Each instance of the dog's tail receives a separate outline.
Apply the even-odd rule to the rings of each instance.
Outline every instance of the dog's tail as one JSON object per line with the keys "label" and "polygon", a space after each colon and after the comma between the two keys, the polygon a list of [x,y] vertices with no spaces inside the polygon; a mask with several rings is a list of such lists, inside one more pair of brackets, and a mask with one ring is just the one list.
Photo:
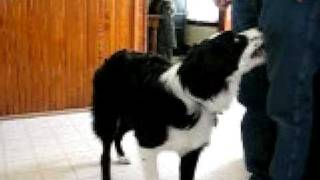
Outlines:
{"label": "dog's tail", "polygon": [[103,140],[113,140],[113,135],[116,131],[117,121],[120,117],[121,99],[121,95],[125,89],[124,85],[126,81],[124,79],[125,74],[126,70],[124,69],[127,57],[127,53],[124,49],[114,54],[109,58],[105,60],[104,64],[97,69],[94,75],[93,82],[92,112],[94,120],[93,123],[93,128],[96,134]]}
{"label": "dog's tail", "polygon": [[113,77],[108,70],[106,66],[103,66],[97,70],[94,77],[93,82],[92,112],[93,118],[93,129],[96,135],[101,139],[103,146],[103,151],[101,159],[102,170],[103,180],[110,180],[110,154],[111,144],[114,140],[117,128],[117,124],[120,117],[118,108],[117,103],[116,95],[114,91],[112,77]]}

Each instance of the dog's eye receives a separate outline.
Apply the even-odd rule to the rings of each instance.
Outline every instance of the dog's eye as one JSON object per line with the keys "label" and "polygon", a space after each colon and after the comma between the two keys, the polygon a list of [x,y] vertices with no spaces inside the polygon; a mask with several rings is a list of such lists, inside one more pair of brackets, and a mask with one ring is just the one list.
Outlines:
{"label": "dog's eye", "polygon": [[235,43],[239,43],[240,41],[239,37],[235,37],[234,40]]}

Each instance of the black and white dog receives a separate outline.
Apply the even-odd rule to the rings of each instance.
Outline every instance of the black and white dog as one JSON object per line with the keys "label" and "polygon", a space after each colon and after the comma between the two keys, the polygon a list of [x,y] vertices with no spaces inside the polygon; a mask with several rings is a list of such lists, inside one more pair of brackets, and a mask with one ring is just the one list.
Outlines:
{"label": "black and white dog", "polygon": [[[169,150],[175,151],[181,156],[180,175],[180,180],[192,180],[200,152],[209,143],[212,128],[217,121],[216,117],[217,113],[222,112],[228,108],[237,92],[241,76],[255,67],[263,63],[264,59],[262,34],[254,28],[239,34],[235,34],[231,32],[224,32],[195,46],[182,62],[172,65],[160,57],[147,54],[123,51],[119,51],[110,57],[96,72],[94,79],[93,104],[94,130],[103,143],[103,152],[101,160],[103,175],[103,180],[110,180],[110,148],[114,139],[119,149],[122,135],[130,129],[134,130],[138,143],[146,180],[158,180],[156,164],[157,155],[160,151]],[[124,152],[119,152],[121,156]]]}

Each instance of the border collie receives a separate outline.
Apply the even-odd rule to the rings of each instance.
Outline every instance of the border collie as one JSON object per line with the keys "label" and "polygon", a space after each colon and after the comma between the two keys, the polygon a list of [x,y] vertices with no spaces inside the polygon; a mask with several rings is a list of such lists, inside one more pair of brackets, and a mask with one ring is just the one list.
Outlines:
{"label": "border collie", "polygon": [[[117,150],[121,149],[120,142],[123,134],[129,130],[133,130],[138,143],[146,180],[158,180],[156,163],[157,155],[160,151],[169,150],[177,152],[181,156],[180,171],[180,180],[192,180],[201,150],[209,143],[212,127],[216,124],[217,114],[227,109],[237,92],[241,76],[255,67],[263,63],[264,57],[262,34],[257,29],[251,29],[242,33],[223,32],[193,47],[187,57],[179,63],[172,65],[162,58],[154,55],[132,52],[124,50],[118,52],[113,55],[96,71],[94,79],[93,104],[93,129],[102,142],[103,150],[101,160],[103,180],[110,180],[110,150],[112,142],[116,141]],[[120,157],[125,155],[119,150]]]}

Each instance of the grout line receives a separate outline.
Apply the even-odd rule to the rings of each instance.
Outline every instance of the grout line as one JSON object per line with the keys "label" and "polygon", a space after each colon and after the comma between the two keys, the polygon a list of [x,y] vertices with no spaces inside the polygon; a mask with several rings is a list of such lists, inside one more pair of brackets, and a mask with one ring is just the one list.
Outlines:
{"label": "grout line", "polygon": [[[72,126],[74,130],[78,133],[81,138],[82,139],[88,139],[86,138],[85,137],[79,128],[80,127],[77,127],[72,121]],[[87,143],[87,140],[84,142],[87,146],[91,145]],[[94,149],[90,147],[90,148],[93,152]],[[90,124],[90,127],[92,125],[92,121]],[[92,129],[91,127],[92,132],[93,133],[94,133]]]}
{"label": "grout line", "polygon": [[[5,134],[2,134],[0,138],[1,138],[0,141],[2,145],[2,152],[4,164],[3,165],[3,169],[4,167],[3,172],[5,174],[3,174],[5,178],[8,178],[8,167],[6,153],[5,149],[6,151],[5,145],[6,145],[4,136],[3,135]],[[2,133],[3,131],[3,127],[1,124],[0,129]]]}
{"label": "grout line", "polygon": [[28,128],[27,127],[25,122],[24,125],[24,129],[25,133],[27,136],[28,141],[31,147],[33,154],[33,159],[36,161],[37,171],[34,171],[40,175],[41,180],[44,180],[45,179],[42,173],[41,174],[41,169],[40,162],[36,154],[35,146],[34,146],[32,137],[31,136]]}
{"label": "grout line", "polygon": [[59,140],[58,135],[56,132],[56,131],[53,130],[53,126],[51,129],[52,133],[53,131],[54,137],[56,140],[58,144],[62,150],[63,154],[64,153],[66,161],[67,161],[69,166],[76,177],[77,179],[81,179],[80,178],[76,171],[75,167],[73,167],[72,162],[71,164],[70,158],[64,147],[62,142]]}
{"label": "grout line", "polygon": [[[22,130],[27,139],[27,143],[31,146],[29,147],[32,154],[33,155],[32,160],[36,163],[34,166],[36,170],[30,171],[26,171],[31,173],[31,172],[38,176],[42,180],[46,179],[44,173],[46,169],[42,167],[41,158],[37,153],[36,148],[36,139],[32,138],[32,131],[33,127],[37,127],[36,124],[28,125],[28,121],[24,121],[20,122],[16,122],[22,124]],[[68,172],[72,173],[73,177],[77,179],[81,179],[80,174],[78,174],[76,170],[77,170],[76,165],[71,162],[71,158],[72,154],[68,153],[68,151],[59,137],[58,128],[61,126],[55,126],[48,121],[50,120],[45,120],[48,124],[48,129],[45,129],[53,136],[53,140],[55,140],[57,144],[57,148],[61,148],[61,153],[63,153],[63,158],[67,163]],[[90,142],[87,139],[85,134],[81,132],[81,127],[78,127],[73,119],[70,119],[64,119],[65,121],[69,121],[71,126],[69,130],[75,130],[76,135],[80,138],[79,140],[85,139],[84,145],[90,146]],[[4,178],[7,179],[12,174],[14,175],[14,171],[13,173],[9,173],[11,169],[9,171],[8,161],[8,157],[6,156],[5,145],[7,142],[9,140],[2,136],[1,135],[0,140],[3,145],[3,158],[5,162],[4,167]],[[82,152],[92,154],[92,151],[95,150],[92,146],[85,151]],[[87,118],[84,118],[85,121],[79,121],[85,123],[89,125],[88,121],[91,120]],[[3,128],[2,124],[0,125],[0,132]],[[2,123],[7,123],[3,121]]]}

